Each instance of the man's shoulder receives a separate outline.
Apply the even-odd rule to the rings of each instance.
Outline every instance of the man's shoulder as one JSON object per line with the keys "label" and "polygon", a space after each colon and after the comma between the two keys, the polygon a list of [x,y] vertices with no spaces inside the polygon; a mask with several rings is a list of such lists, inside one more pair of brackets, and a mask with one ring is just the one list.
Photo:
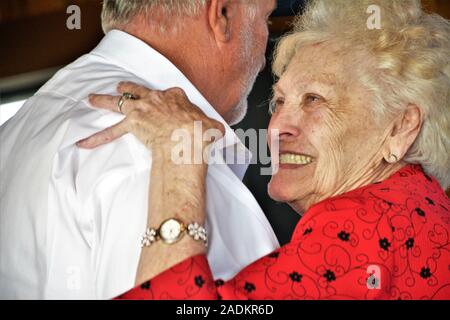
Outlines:
{"label": "man's shoulder", "polygon": [[70,64],[61,69],[46,83],[39,89],[36,95],[51,96],[57,96],[75,101],[84,101],[90,93],[100,93],[111,94],[116,93],[117,84],[121,81],[132,81],[140,83],[145,83],[138,76],[109,60],[91,53],[82,56]]}
{"label": "man's shoulder", "polygon": [[81,57],[72,63],[61,69],[26,102],[23,109],[16,120],[21,122],[20,118],[32,118],[39,117],[40,121],[32,121],[31,125],[46,128],[50,123],[58,126],[67,125],[68,132],[65,137],[70,140],[66,143],[73,143],[75,139],[81,139],[117,123],[122,120],[123,115],[93,107],[88,103],[88,97],[90,93],[109,94],[117,94],[117,84],[122,81],[132,81],[144,84],[143,80],[119,66],[104,58],[91,53]]}
{"label": "man's shoulder", "polygon": [[[117,123],[123,119],[123,115],[89,106],[88,97],[89,93],[117,94],[116,90],[117,84],[121,81],[131,81],[143,83],[143,81],[133,74],[105,59],[92,54],[87,54],[58,71],[36,94],[26,101],[24,105],[12,119],[2,127],[2,142],[8,142],[17,149],[28,150],[31,143],[47,145],[51,142],[52,148],[46,151],[51,157],[55,154],[61,156],[70,154],[69,150],[76,148],[76,142]],[[94,150],[89,153],[89,159],[96,159],[105,158],[105,154],[111,151],[109,156],[128,163],[135,163],[134,159],[146,151],[131,137],[126,137],[113,142],[108,146]],[[18,139],[23,142],[21,146],[17,146]]]}

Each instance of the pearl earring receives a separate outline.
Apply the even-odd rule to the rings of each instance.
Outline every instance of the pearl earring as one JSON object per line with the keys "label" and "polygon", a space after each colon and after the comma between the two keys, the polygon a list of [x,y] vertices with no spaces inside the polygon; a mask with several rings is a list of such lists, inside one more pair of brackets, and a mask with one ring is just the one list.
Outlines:
{"label": "pearl earring", "polygon": [[398,158],[397,155],[393,154],[390,154],[388,160],[387,158],[387,162],[391,163],[395,163],[398,162]]}

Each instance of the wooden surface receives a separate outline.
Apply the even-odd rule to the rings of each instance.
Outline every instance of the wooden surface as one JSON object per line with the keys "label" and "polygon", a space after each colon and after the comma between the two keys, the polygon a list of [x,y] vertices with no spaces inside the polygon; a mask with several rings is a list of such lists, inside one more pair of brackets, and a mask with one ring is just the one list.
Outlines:
{"label": "wooden surface", "polygon": [[[0,61],[5,62],[0,64],[0,79],[18,74],[65,65],[93,48],[103,35],[100,24],[101,0],[0,0],[0,38],[2,42],[0,53]],[[82,26],[81,30],[69,30],[65,27],[68,16],[65,9],[72,4],[80,5]],[[423,0],[424,6],[427,10],[435,11],[450,19],[450,0]],[[272,32],[280,33],[291,29],[292,17],[276,17],[271,19],[272,24],[270,28]]]}
{"label": "wooden surface", "polygon": [[[0,0],[3,19],[0,25],[0,38],[2,42],[2,50],[0,50],[0,60],[7,63],[0,63],[0,79],[14,75],[53,67],[62,66],[69,63],[81,55],[89,51],[96,45],[103,35],[100,24],[101,3],[97,1],[88,1],[84,0],[70,1],[70,3],[79,5],[81,10],[81,30],[69,30],[66,26],[66,21],[69,16],[66,11],[68,1],[59,0],[14,0],[14,4],[8,0]],[[6,15],[2,12],[4,8],[10,8]],[[42,7],[36,5],[37,2],[42,3]],[[19,6],[22,2],[23,8]]]}
{"label": "wooden surface", "polygon": [[97,6],[102,2],[99,0],[0,0],[0,21],[1,23],[25,19],[38,16],[41,16],[53,13],[64,12],[68,6],[73,4],[78,5],[85,5],[90,4]]}
{"label": "wooden surface", "polygon": [[448,19],[450,19],[450,0],[422,0],[422,4],[425,10],[429,12],[434,12],[438,13],[444,17]]}

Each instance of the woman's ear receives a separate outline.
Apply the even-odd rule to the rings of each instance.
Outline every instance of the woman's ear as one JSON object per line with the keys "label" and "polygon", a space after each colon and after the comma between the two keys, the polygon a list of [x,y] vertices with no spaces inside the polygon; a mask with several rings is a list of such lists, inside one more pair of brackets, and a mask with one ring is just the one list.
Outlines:
{"label": "woman's ear", "polygon": [[406,154],[410,147],[412,146],[420,132],[423,121],[423,115],[421,110],[417,105],[409,104],[404,112],[395,120],[391,135],[388,139],[388,143],[385,151],[383,155],[385,160],[390,163],[394,163],[401,160]]}
{"label": "woman's ear", "polygon": [[236,7],[238,6],[237,1],[227,0],[211,0],[208,13],[209,20],[209,24],[212,31],[217,42],[221,43],[225,43],[230,41],[231,35],[231,20],[235,15],[238,8]]}

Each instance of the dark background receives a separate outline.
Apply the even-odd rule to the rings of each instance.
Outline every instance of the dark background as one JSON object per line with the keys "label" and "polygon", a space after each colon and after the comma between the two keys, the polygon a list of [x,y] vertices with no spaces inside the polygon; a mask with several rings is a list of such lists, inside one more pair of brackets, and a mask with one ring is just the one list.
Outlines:
{"label": "dark background", "polygon": [[[59,69],[95,47],[103,36],[100,23],[101,0],[0,0],[0,104],[29,97]],[[260,75],[250,96],[249,113],[245,120],[234,128],[247,128],[266,129],[269,121],[268,103],[274,78],[271,72],[272,50],[278,38],[289,29],[294,15],[302,9],[303,0],[280,0],[278,4],[278,9],[271,18],[271,33],[267,51],[267,67]],[[261,205],[282,244],[288,242],[299,217],[289,206],[272,201],[267,194],[267,184],[270,177],[260,175],[260,164],[250,165],[244,181]],[[67,14],[65,9],[72,4],[77,4],[81,9],[82,30],[67,30],[66,25]],[[450,18],[450,0],[422,0],[426,9]]]}

